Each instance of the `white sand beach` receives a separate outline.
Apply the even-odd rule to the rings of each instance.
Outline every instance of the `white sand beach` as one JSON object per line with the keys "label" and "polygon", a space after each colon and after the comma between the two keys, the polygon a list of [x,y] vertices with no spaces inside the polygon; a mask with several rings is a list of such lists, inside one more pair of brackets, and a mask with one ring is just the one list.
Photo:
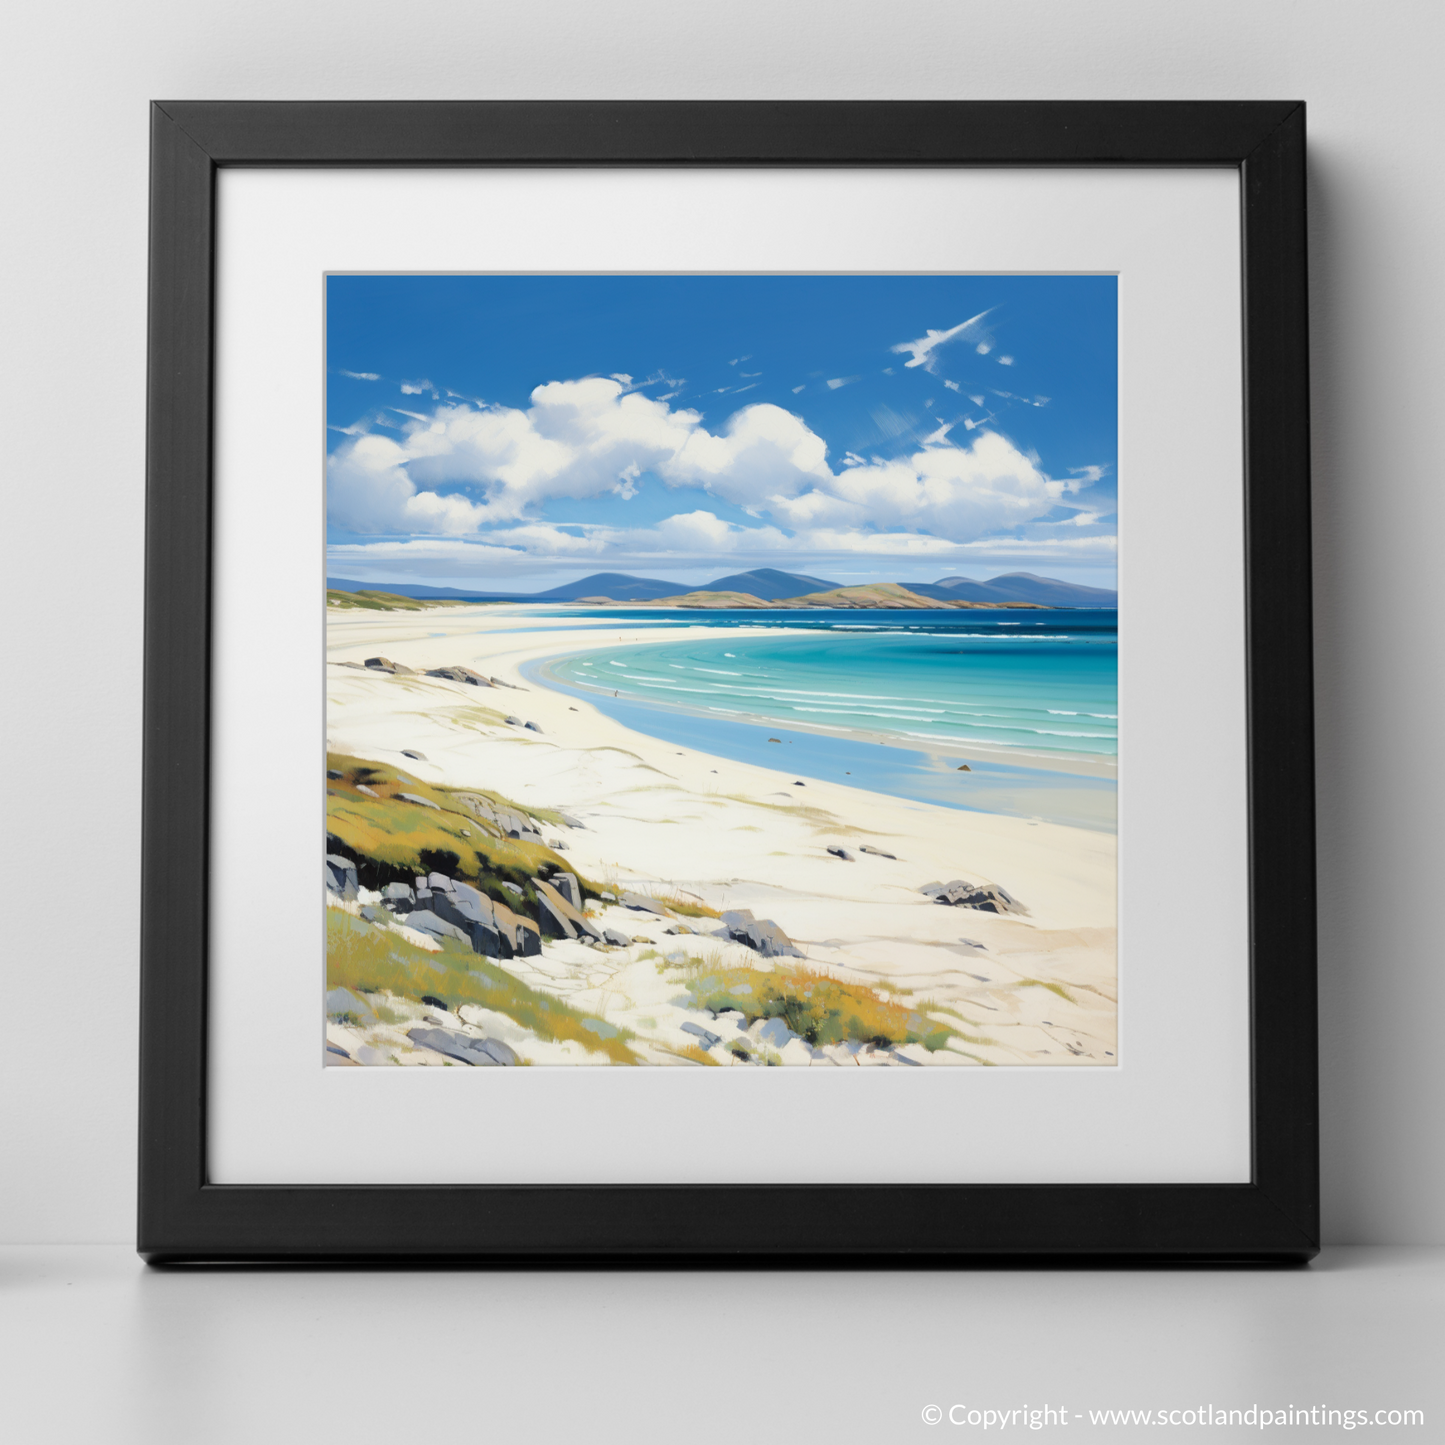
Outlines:
{"label": "white sand beach", "polygon": [[[562,809],[583,825],[560,837],[569,865],[607,889],[693,899],[716,910],[747,909],[785,930],[809,967],[901,999],[956,1031],[946,1048],[899,1050],[909,1063],[1112,1066],[1116,1061],[1116,848],[1109,833],[916,802],[688,750],[625,728],[580,698],[543,688],[520,671],[536,659],[643,638],[623,619],[569,617],[562,611],[478,605],[399,612],[328,609],[327,739],[330,750],[374,761],[427,784],[494,789],[524,807]],[[588,909],[597,922],[644,941],[608,950],[566,940],[546,943],[540,957],[510,959],[504,966],[525,982],[647,1038],[677,1039],[667,1000],[678,991],[659,977],[656,955],[761,960],[740,945],[663,929],[664,921],[611,904]],[[1029,910],[1018,916],[936,904],[919,889],[955,879],[1002,887]],[[443,666],[466,666],[511,686],[490,688],[421,674]],[[379,654],[416,671],[410,676],[355,667]],[[696,626],[660,630],[653,623],[644,634],[649,644],[696,635]],[[531,1063],[572,1061],[564,1048]],[[847,850],[852,862],[828,853],[830,845]],[[735,1019],[707,1027],[720,1037]],[[541,730],[506,723],[508,714]],[[809,1061],[796,1050],[784,1063]]]}

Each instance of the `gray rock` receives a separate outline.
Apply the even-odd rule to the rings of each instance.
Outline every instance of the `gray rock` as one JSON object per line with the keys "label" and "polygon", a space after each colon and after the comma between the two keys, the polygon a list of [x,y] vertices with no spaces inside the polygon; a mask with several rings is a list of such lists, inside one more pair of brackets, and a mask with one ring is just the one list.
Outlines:
{"label": "gray rock", "polygon": [[585,830],[585,825],[580,821],[574,817],[564,812],[558,811],[558,815],[567,828]]}
{"label": "gray rock", "polygon": [[382,890],[382,902],[397,912],[408,912],[415,905],[415,891],[410,886],[400,883],[388,883]]}
{"label": "gray rock", "polygon": [[375,905],[365,905],[360,910],[360,916],[367,921],[376,924],[388,924],[391,920],[391,914],[385,909]]}
{"label": "gray rock", "polygon": [[[569,937],[585,936],[599,943],[603,937],[601,930],[552,885],[539,878],[533,881],[539,905],[539,922],[544,936],[551,934]],[[565,924],[570,931],[563,933],[558,924]]]}
{"label": "gray rock", "polygon": [[603,935],[605,942],[614,947],[625,947],[630,946],[632,939],[627,935],[613,928],[604,928]]}
{"label": "gray rock", "polygon": [[434,892],[441,891],[451,892],[455,886],[453,882],[447,875],[437,872],[432,872],[428,874],[426,886]]}
{"label": "gray rock", "polygon": [[577,938],[577,930],[554,899],[545,896],[539,887],[537,900],[538,908],[538,919],[543,937],[551,937],[573,939]]}
{"label": "gray rock", "polygon": [[896,861],[896,855],[882,851],[869,845],[862,845],[860,849],[862,853],[868,854]]}
{"label": "gray rock", "polygon": [[399,792],[395,795],[400,799],[407,802],[434,810],[440,811],[440,807],[436,802],[408,792]]}
{"label": "gray rock", "polygon": [[523,891],[519,886],[507,881],[502,881],[501,886],[519,898],[523,897]]}
{"label": "gray rock", "polygon": [[568,851],[567,845],[560,840],[547,840],[546,846],[555,851]]}
{"label": "gray rock", "polygon": [[630,891],[623,891],[620,901],[622,905],[630,909],[647,912],[660,917],[667,917],[666,910],[653,899]]}
{"label": "gray rock", "polygon": [[383,656],[365,659],[364,665],[368,669],[398,675],[415,675],[415,669],[406,666],[395,662]]}
{"label": "gray rock", "polygon": [[429,909],[419,908],[407,915],[406,925],[434,938],[452,938],[470,945],[472,940],[469,935],[456,925],[445,920]]}
{"label": "gray rock", "polygon": [[452,1059],[473,1066],[515,1066],[519,1058],[510,1047],[501,1041],[487,1038],[479,1039],[451,1030],[440,1028],[412,1027],[407,1035],[410,1040]]}
{"label": "gray rock", "polygon": [[539,927],[527,919],[518,919],[514,927],[515,949],[515,956],[522,957],[540,956],[542,947],[542,939]]}
{"label": "gray rock", "polygon": [[356,864],[347,858],[333,854],[327,854],[325,860],[325,878],[328,889],[345,899],[353,899],[357,896],[358,886],[358,878]]}
{"label": "gray rock", "polygon": [[365,785],[359,783],[355,785],[357,791],[365,795],[372,797],[379,797],[376,791]]}
{"label": "gray rock", "polygon": [[599,894],[600,899],[611,902],[616,902],[616,895],[608,891],[604,891]]}
{"label": "gray rock", "polygon": [[583,901],[580,885],[576,876],[569,872],[558,872],[551,877],[550,882],[572,907],[578,909],[582,907]]}
{"label": "gray rock", "polygon": [[686,1022],[681,1025],[682,1031],[695,1036],[704,1050],[708,1050],[721,1042],[721,1037],[692,1022]]}
{"label": "gray rock", "polygon": [[775,1017],[765,1020],[756,1031],[756,1038],[761,1042],[777,1050],[781,1050],[794,1038],[799,1037],[790,1029],[782,1018]]}
{"label": "gray rock", "polygon": [[785,956],[804,957],[802,953],[773,920],[757,920],[748,909],[723,912],[721,919],[722,925],[731,940],[745,945],[767,957]]}
{"label": "gray rock", "polygon": [[855,861],[854,855],[845,848],[840,846],[830,845],[826,848],[828,853],[845,861]]}
{"label": "gray rock", "polygon": [[327,769],[326,775],[329,780],[341,780],[344,775],[340,770],[332,769]]}
{"label": "gray rock", "polygon": [[420,909],[429,909],[432,904],[433,894],[431,890],[419,884],[414,894],[414,907]]}
{"label": "gray rock", "polygon": [[370,1006],[363,998],[344,988],[335,988],[328,991],[325,996],[325,1010],[328,1018],[338,1018],[345,1014],[361,1022],[375,1021],[375,1014]]}
{"label": "gray rock", "polygon": [[1014,914],[1027,915],[1030,911],[1004,889],[996,885],[974,884],[961,879],[956,879],[946,884],[931,883],[919,890],[936,903],[959,907],[966,907],[997,914]]}
{"label": "gray rock", "polygon": [[509,715],[504,718],[504,722],[509,725],[516,726],[522,726],[522,720],[514,715]]}
{"label": "gray rock", "polygon": [[427,760],[425,755],[419,751],[403,749],[402,755],[413,760],[423,761]]}
{"label": "gray rock", "polygon": [[525,729],[541,734],[544,731],[534,722],[529,720],[524,725]]}
{"label": "gray rock", "polygon": [[433,908],[438,917],[462,930],[472,944],[474,952],[490,958],[510,958],[514,955],[513,931],[499,923],[491,900],[469,885],[457,884],[450,893],[437,892],[433,896]]}

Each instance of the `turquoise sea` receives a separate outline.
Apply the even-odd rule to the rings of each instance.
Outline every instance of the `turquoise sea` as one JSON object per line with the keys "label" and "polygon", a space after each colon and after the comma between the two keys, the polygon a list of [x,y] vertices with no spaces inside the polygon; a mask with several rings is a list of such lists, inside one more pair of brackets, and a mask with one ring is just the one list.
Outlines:
{"label": "turquoise sea", "polygon": [[[933,803],[1113,830],[1116,792],[1110,766],[1117,754],[1117,615],[1113,610],[867,612],[586,610],[568,608],[568,616],[624,621],[630,629],[688,624],[706,631],[686,641],[618,644],[534,663],[527,669],[538,682],[578,694],[637,731],[723,756]],[[763,635],[740,635],[763,625]]]}

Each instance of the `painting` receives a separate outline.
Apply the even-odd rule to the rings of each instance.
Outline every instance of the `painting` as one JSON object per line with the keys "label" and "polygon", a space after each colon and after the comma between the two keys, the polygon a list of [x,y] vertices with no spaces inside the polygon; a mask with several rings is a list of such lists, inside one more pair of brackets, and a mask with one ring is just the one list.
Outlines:
{"label": "painting", "polygon": [[1117,284],[1114,275],[334,274],[326,277],[324,1063],[331,1067],[1105,1067],[1117,1066]]}

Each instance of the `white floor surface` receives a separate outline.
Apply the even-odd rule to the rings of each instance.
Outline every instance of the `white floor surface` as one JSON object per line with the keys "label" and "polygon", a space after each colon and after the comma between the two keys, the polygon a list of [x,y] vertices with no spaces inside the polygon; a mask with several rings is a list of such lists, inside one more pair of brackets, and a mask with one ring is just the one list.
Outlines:
{"label": "white floor surface", "polygon": [[[191,1445],[400,1440],[656,1441],[931,1440],[1007,1436],[1097,1440],[1347,1438],[1344,1423],[1285,1426],[1091,1423],[1091,1409],[1423,1410],[1424,1424],[1368,1424],[1365,1438],[1445,1441],[1445,1249],[1332,1248],[1306,1270],[872,1272],[495,1272],[460,1270],[149,1270],[124,1247],[0,1248],[0,1439],[7,1445]],[[1047,1408],[1066,1418],[1019,1416],[988,1429],[968,1412]]]}

